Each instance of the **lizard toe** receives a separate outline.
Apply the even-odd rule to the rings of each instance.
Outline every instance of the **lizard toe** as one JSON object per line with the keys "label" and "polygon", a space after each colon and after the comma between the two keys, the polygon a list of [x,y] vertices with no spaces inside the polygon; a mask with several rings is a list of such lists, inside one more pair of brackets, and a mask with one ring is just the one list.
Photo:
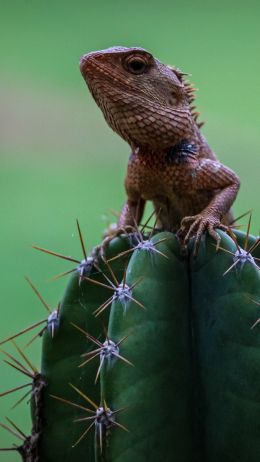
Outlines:
{"label": "lizard toe", "polygon": [[[186,218],[193,219],[189,221],[192,222],[189,228],[186,232],[185,238],[184,239],[184,243],[187,244],[191,237],[194,233],[195,229],[199,226],[201,219],[200,217],[195,216],[193,217],[188,217]],[[185,228],[187,227],[182,227],[182,228],[185,233]]]}
{"label": "lizard toe", "polygon": [[[211,237],[216,241],[216,252],[217,250],[218,252],[221,241],[221,237],[220,236],[215,229],[215,228],[211,223],[208,227],[208,232]],[[219,228],[220,228],[219,224],[218,227]]]}

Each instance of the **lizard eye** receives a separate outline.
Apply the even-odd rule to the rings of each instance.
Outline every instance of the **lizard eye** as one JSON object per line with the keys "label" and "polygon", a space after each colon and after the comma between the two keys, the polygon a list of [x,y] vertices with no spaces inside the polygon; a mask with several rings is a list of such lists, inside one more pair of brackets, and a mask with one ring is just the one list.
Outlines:
{"label": "lizard eye", "polygon": [[138,74],[142,74],[146,71],[147,67],[147,63],[145,59],[141,57],[134,57],[132,56],[127,59],[125,63],[126,67],[127,70],[132,73],[138,75]]}

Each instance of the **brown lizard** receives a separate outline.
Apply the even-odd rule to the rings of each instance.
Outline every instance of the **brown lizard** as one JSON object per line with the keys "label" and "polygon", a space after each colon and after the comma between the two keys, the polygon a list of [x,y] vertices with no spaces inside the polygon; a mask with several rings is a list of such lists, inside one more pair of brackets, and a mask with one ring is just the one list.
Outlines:
{"label": "brown lizard", "polygon": [[233,171],[219,162],[210,148],[200,130],[201,124],[197,122],[198,113],[194,112],[194,89],[185,79],[185,74],[179,70],[163,64],[143,48],[112,47],[105,50],[88,53],[81,58],[80,65],[81,72],[97,104],[101,109],[108,125],[131,145],[132,152],[129,161],[125,183],[127,200],[121,212],[116,233],[118,234],[140,223],[144,209],[145,201],[149,200],[153,202],[155,210],[159,215],[160,225],[163,229],[178,233],[184,245],[195,234],[195,249],[197,249],[202,235],[206,230],[219,244],[220,238],[215,228],[226,229],[233,219],[230,208],[236,197],[240,184],[239,179]]}

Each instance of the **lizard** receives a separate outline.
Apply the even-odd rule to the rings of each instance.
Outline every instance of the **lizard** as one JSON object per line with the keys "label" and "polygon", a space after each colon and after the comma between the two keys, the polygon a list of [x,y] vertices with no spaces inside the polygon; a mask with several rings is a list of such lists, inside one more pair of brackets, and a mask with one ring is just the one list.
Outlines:
{"label": "lizard", "polygon": [[231,208],[240,186],[240,180],[232,170],[219,162],[200,130],[202,124],[198,122],[198,114],[193,105],[195,88],[186,80],[186,74],[177,68],[163,64],[149,52],[140,47],[125,47],[117,46],[83,55],[80,61],[80,71],[94,99],[101,110],[108,125],[130,145],[131,151],[125,181],[127,199],[121,211],[116,229],[112,234],[117,235],[133,228],[141,222],[146,201],[152,201],[159,220],[159,227],[168,231],[176,232],[185,247],[191,237],[195,237],[195,254],[198,249],[203,234],[207,231],[216,242],[217,249],[221,239],[215,228],[226,230],[233,220]]}

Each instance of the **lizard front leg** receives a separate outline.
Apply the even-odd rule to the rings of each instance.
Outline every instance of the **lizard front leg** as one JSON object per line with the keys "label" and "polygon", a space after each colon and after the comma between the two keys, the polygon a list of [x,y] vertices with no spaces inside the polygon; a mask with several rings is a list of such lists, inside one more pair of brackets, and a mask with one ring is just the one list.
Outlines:
{"label": "lizard front leg", "polygon": [[136,231],[136,226],[139,225],[143,215],[145,203],[143,199],[139,197],[138,199],[132,200],[128,198],[123,207],[120,214],[118,221],[117,226],[107,233],[102,243],[99,247],[95,249],[95,253],[100,252],[102,257],[105,258],[105,252],[108,245],[112,239],[122,234]]}
{"label": "lizard front leg", "polygon": [[136,228],[136,225],[139,225],[143,215],[144,210],[145,202],[142,198],[137,199],[139,200],[134,200],[128,199],[125,203],[121,211],[118,222],[118,228],[124,228],[124,229],[128,227]]}
{"label": "lizard front leg", "polygon": [[221,223],[223,217],[226,215],[235,199],[240,185],[239,179],[235,173],[225,166],[218,162],[207,159],[201,161],[192,173],[192,186],[194,194],[198,191],[215,191],[215,195],[210,202],[207,207],[198,214],[194,216],[189,216],[182,219],[179,234],[186,245],[191,236],[195,235],[194,255],[197,253],[202,234],[207,230],[217,243],[217,249],[220,243],[220,238],[215,229],[218,228],[228,230],[227,226]]}

